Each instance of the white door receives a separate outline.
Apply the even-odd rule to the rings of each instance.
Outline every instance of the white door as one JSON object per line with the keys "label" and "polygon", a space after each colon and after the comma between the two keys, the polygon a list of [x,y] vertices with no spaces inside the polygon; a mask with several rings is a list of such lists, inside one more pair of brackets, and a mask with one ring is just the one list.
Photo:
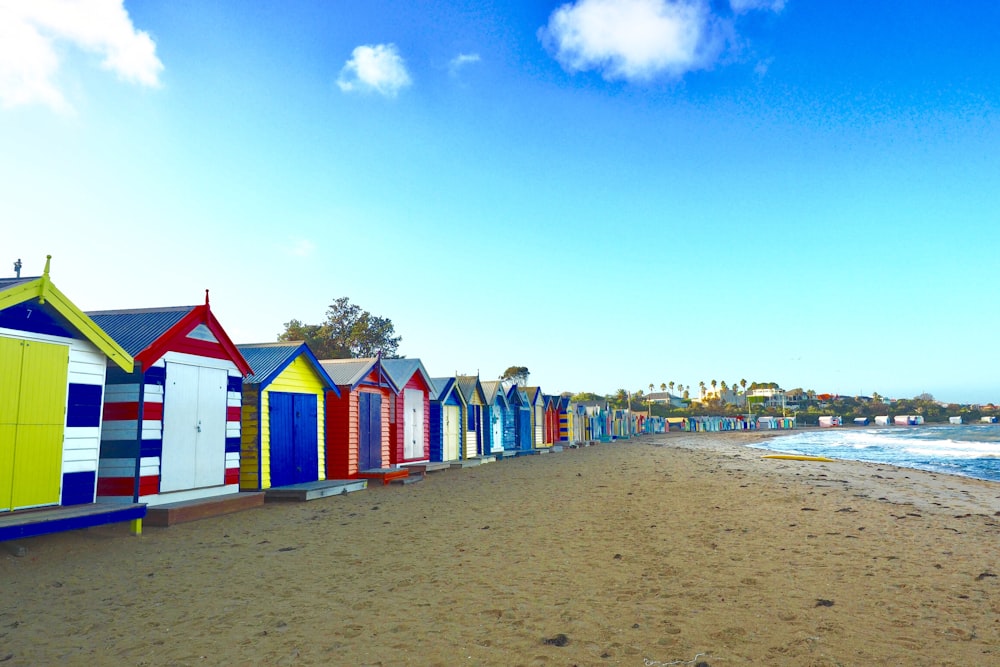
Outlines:
{"label": "white door", "polygon": [[225,468],[226,390],[227,374],[225,370],[203,368],[177,363],[168,363],[166,369],[162,448],[160,471],[160,493],[224,484]]}
{"label": "white door", "polygon": [[494,405],[490,409],[492,424],[492,431],[491,452],[502,452],[504,448],[502,440],[503,432],[503,423],[501,411],[503,409],[498,405]]}
{"label": "white door", "polygon": [[423,392],[412,389],[404,389],[404,459],[411,459],[423,458],[424,454],[423,439]]}
{"label": "white door", "polygon": [[459,460],[460,424],[461,416],[459,406],[451,405],[444,405],[443,449],[442,458],[445,461]]}
{"label": "white door", "polygon": [[225,484],[225,450],[227,411],[227,386],[228,374],[225,370],[201,368],[200,372],[198,398],[199,402],[196,454],[196,473],[193,488],[199,488]]}

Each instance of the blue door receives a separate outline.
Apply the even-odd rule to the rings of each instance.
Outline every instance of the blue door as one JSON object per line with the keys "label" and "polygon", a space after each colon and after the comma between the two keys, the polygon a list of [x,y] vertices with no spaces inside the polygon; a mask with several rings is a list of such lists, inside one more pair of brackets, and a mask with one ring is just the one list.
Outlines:
{"label": "blue door", "polygon": [[381,468],[381,395],[375,393],[359,392],[359,437],[358,470],[363,471]]}
{"label": "blue door", "polygon": [[271,486],[276,487],[318,480],[317,399],[316,395],[279,392],[269,392]]}
{"label": "blue door", "polygon": [[516,414],[516,436],[518,449],[527,451],[532,449],[532,440],[531,411],[530,407],[518,406]]}

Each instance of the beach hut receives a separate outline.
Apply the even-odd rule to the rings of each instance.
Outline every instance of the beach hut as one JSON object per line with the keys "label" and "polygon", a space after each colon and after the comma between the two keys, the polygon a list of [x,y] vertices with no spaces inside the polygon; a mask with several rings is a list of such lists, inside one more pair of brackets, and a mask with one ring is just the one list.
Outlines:
{"label": "beach hut", "polygon": [[376,358],[354,359],[322,360],[321,365],[337,386],[340,394],[327,393],[326,418],[326,471],[328,479],[346,478],[353,479],[361,477],[363,472],[388,468],[390,459],[390,408],[399,390],[384,370],[380,359]]}
{"label": "beach hut", "polygon": [[821,427],[835,427],[842,426],[842,417],[838,416],[820,416],[818,419],[818,425]]}
{"label": "beach hut", "polygon": [[870,419],[866,417],[858,417],[853,419],[854,425],[859,426],[865,426],[871,423]]}
{"label": "beach hut", "polygon": [[875,425],[882,426],[886,426],[891,424],[892,420],[890,416],[886,415],[879,416],[875,416],[874,421]]}
{"label": "beach hut", "polygon": [[382,359],[382,366],[398,389],[390,415],[390,465],[396,465],[430,460],[430,396],[433,386],[431,378],[419,359],[405,359]]}
{"label": "beach hut", "polygon": [[220,496],[239,492],[240,464],[241,402],[243,377],[252,371],[211,310],[207,291],[204,305],[118,310],[88,313],[137,361],[132,373],[113,366],[108,371],[108,386],[104,399],[104,426],[101,437],[98,500],[112,502],[142,502],[151,506]]}
{"label": "beach hut", "polygon": [[560,396],[556,395],[544,395],[545,405],[545,442],[549,447],[559,442],[560,420],[560,412],[559,408],[560,400]]}
{"label": "beach hut", "polygon": [[979,420],[983,423],[989,423],[991,424],[998,423],[998,417],[994,416],[982,416]]}
{"label": "beach hut", "polygon": [[467,407],[454,377],[448,378],[431,378],[435,388],[431,395],[429,432],[430,438],[430,462],[439,462],[458,461],[462,457]]}
{"label": "beach hut", "polygon": [[325,397],[327,392],[339,398],[339,390],[306,343],[296,341],[238,345],[238,349],[254,372],[243,380],[241,433],[240,490],[259,490],[325,480]]}
{"label": "beach hut", "polygon": [[540,387],[524,387],[523,390],[527,397],[531,410],[532,440],[534,448],[541,448],[546,447],[545,432],[545,401]]}
{"label": "beach hut", "polygon": [[[0,513],[31,508],[90,504],[95,501],[98,473],[103,400],[108,363],[123,374],[133,371],[133,358],[112,337],[74,305],[49,279],[50,258],[46,260],[43,276],[0,279]],[[62,529],[96,524],[63,525]]]}
{"label": "beach hut", "polygon": [[963,419],[962,416],[950,416],[949,419],[949,424],[957,425],[961,425],[963,423]]}
{"label": "beach hut", "polygon": [[513,449],[512,443],[505,442],[505,434],[506,422],[511,419],[509,415],[509,407],[506,394],[499,380],[480,382],[483,389],[485,403],[484,412],[484,427],[485,440],[484,453],[491,454],[502,454],[505,449]]}
{"label": "beach hut", "polygon": [[533,450],[532,413],[532,407],[526,392],[515,384],[507,390],[508,403],[511,407],[511,412],[513,416],[514,440],[514,449],[524,452]]}
{"label": "beach hut", "polygon": [[486,403],[484,392],[478,376],[467,376],[457,375],[456,380],[457,385],[463,396],[467,406],[465,437],[465,450],[461,458],[466,459],[483,454],[485,441],[484,424],[484,410]]}

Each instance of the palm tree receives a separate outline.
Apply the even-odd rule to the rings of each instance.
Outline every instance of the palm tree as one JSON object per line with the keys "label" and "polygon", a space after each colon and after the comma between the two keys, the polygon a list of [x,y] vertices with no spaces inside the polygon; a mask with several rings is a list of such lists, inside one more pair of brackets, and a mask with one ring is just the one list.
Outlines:
{"label": "palm tree", "polygon": [[648,386],[650,392],[652,393],[654,390],[654,384],[652,383],[651,382]]}
{"label": "palm tree", "polygon": [[660,388],[661,392],[666,392],[667,387],[666,383],[662,383],[661,381]]}
{"label": "palm tree", "polygon": [[706,384],[704,381],[700,381],[699,383],[700,391],[701,389],[700,397],[703,397],[706,391]]}
{"label": "palm tree", "polygon": [[745,379],[740,379],[739,383],[745,394],[745,392],[747,384],[747,380]]}
{"label": "palm tree", "polygon": [[623,405],[627,402],[628,398],[628,392],[624,388],[620,388],[616,393],[614,397],[614,401],[619,405]]}
{"label": "palm tree", "polygon": [[669,389],[672,395],[675,387],[675,383],[674,381],[670,381],[668,384]]}

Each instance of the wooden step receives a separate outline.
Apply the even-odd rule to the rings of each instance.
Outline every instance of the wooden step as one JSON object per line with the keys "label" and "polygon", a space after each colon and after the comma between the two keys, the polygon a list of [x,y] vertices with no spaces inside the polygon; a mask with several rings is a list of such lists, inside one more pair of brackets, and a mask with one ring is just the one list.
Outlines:
{"label": "wooden step", "polygon": [[414,473],[425,473],[449,469],[452,462],[420,462],[422,463],[408,464],[403,464],[404,467]]}
{"label": "wooden step", "polygon": [[400,477],[392,479],[390,483],[400,485],[407,485],[417,483],[424,481],[424,474],[415,474],[405,477]]}
{"label": "wooden step", "polygon": [[366,489],[368,482],[366,478],[356,480],[322,480],[272,488],[265,491],[265,500],[269,502],[276,501],[309,501]]}
{"label": "wooden step", "polygon": [[379,469],[373,469],[362,471],[358,474],[358,478],[366,479],[379,480],[384,486],[397,479],[409,477],[410,473],[406,468],[381,468]]}
{"label": "wooden step", "polygon": [[157,527],[166,527],[177,524],[241,511],[263,505],[265,498],[265,492],[242,492],[160,505],[148,508],[146,519],[146,525]]}
{"label": "wooden step", "polygon": [[147,512],[146,504],[125,504],[93,503],[79,505],[23,510],[0,514],[0,541],[31,537],[47,534],[127,521],[134,522],[132,533],[141,533],[141,523]]}

